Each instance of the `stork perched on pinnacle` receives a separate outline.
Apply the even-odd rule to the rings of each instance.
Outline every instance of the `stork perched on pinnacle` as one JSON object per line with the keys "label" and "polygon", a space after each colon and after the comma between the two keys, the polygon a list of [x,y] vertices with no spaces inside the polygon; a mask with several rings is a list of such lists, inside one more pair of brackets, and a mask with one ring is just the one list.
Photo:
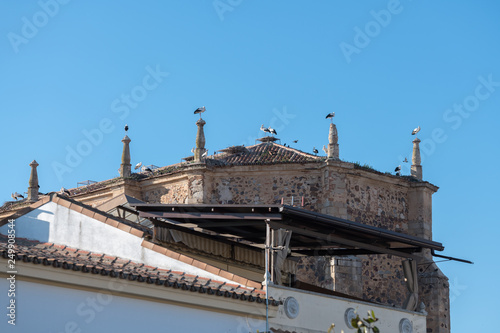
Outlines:
{"label": "stork perched on pinnacle", "polygon": [[418,127],[413,130],[411,134],[413,135],[417,135],[417,134],[421,129],[419,125]]}
{"label": "stork perched on pinnacle", "polygon": [[332,113],[327,114],[325,118],[326,119],[331,119],[331,122],[333,122],[333,119],[335,115],[335,112],[330,112]]}
{"label": "stork perched on pinnacle", "polygon": [[197,108],[194,112],[194,114],[199,114],[200,116],[200,120],[201,118],[201,113],[205,112],[206,110],[205,106],[204,106]]}

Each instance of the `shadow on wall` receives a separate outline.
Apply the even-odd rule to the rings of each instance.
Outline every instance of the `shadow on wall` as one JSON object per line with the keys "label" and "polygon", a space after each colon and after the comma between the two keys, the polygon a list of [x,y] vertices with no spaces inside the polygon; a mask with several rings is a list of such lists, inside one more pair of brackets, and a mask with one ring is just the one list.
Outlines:
{"label": "shadow on wall", "polygon": [[[40,242],[49,242],[50,222],[41,220],[38,217],[42,214],[54,215],[54,213],[46,210],[36,209],[36,210],[28,213],[15,220],[14,224],[15,234],[16,238],[24,238],[32,240],[36,240]],[[9,225],[7,224],[0,228],[0,234],[8,235]]]}

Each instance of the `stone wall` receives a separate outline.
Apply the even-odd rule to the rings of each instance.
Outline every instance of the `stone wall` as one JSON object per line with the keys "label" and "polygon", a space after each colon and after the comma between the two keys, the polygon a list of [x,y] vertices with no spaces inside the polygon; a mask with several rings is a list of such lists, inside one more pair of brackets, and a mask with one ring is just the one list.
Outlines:
{"label": "stone wall", "polygon": [[369,256],[363,256],[362,267],[363,299],[401,308],[409,293],[404,280],[404,274],[401,262],[404,259],[388,255],[371,255]]}
{"label": "stone wall", "polygon": [[346,181],[347,183],[346,190],[348,213],[349,219],[358,222],[398,232],[404,233],[408,233],[408,188],[380,182],[375,182],[371,180],[356,176],[349,176]]}
{"label": "stone wall", "polygon": [[234,168],[229,171],[220,172],[213,173],[207,177],[207,203],[236,204],[280,204],[282,197],[286,203],[290,204],[293,196],[297,203],[300,203],[301,197],[305,198],[305,209],[317,211],[322,192],[321,183],[321,177],[319,172],[312,173],[301,175],[299,170],[294,171],[290,170],[285,171],[281,170],[267,170],[270,168],[252,167],[250,172],[247,167],[245,171]]}
{"label": "stone wall", "polygon": [[450,315],[449,282],[447,277],[441,272],[434,262],[432,265],[423,265],[419,266],[419,302],[423,302],[425,304],[427,313],[427,333],[446,333],[450,332]]}
{"label": "stone wall", "polygon": [[363,274],[362,274],[364,266],[362,260],[356,256],[341,256],[333,258],[331,263],[332,265],[331,274],[333,282],[333,290],[346,294],[361,298],[368,299],[365,295],[362,280]]}
{"label": "stone wall", "polygon": [[160,203],[181,204],[186,203],[187,199],[189,196],[189,184],[188,179],[184,178],[176,181],[177,182],[164,183],[143,191],[143,197],[145,202],[150,203]]}
{"label": "stone wall", "polygon": [[300,261],[297,266],[297,278],[302,281],[330,290],[334,290],[334,280],[332,277],[332,267],[330,261],[330,257],[308,257],[301,260]]}

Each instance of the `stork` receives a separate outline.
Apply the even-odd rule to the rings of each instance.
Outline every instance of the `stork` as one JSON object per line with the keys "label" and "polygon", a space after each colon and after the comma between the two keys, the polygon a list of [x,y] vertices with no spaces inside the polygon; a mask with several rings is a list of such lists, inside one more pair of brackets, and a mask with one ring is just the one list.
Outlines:
{"label": "stork", "polygon": [[201,118],[201,113],[205,112],[206,110],[205,106],[201,106],[203,107],[197,108],[194,112],[194,114],[199,114],[200,116],[200,120]]}
{"label": "stork", "polygon": [[331,119],[332,122],[333,120],[334,115],[335,117],[335,112],[330,112],[332,113],[327,114],[325,118],[326,119]]}
{"label": "stork", "polygon": [[70,192],[66,189],[63,187],[61,187],[59,194],[62,195],[70,196]]}
{"label": "stork", "polygon": [[417,128],[416,128],[412,131],[412,135],[416,135],[421,129],[419,125]]}
{"label": "stork", "polygon": [[24,196],[23,195],[18,193],[19,192],[15,192],[11,194],[11,197],[17,201],[19,199],[24,199]]}
{"label": "stork", "polygon": [[319,152],[314,146],[313,148],[313,152],[314,154],[318,154]]}
{"label": "stork", "polygon": [[400,164],[399,166],[395,168],[396,175],[399,176],[400,176],[401,166]]}
{"label": "stork", "polygon": [[134,168],[135,170],[139,169],[142,165],[142,162],[140,162],[136,164]]}

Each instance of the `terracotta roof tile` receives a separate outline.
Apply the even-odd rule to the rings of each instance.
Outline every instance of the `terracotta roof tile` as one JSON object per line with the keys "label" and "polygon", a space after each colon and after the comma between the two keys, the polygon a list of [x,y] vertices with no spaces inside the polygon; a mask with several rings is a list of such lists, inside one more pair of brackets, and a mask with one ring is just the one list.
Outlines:
{"label": "terracotta roof tile", "polygon": [[140,244],[144,247],[152,250],[155,245],[155,244],[146,240],[142,240],[144,241]]}
{"label": "terracotta roof tile", "polygon": [[126,232],[130,233],[131,229],[131,226],[121,223],[118,223],[118,229],[122,230]]}
{"label": "terracotta roof tile", "polygon": [[320,162],[324,160],[324,157],[317,156],[306,153],[299,150],[270,142],[268,142],[246,147],[245,149],[233,150],[226,150],[229,151],[206,159],[207,164],[214,166],[243,165],[281,164],[288,163],[301,163]]}
{"label": "terracotta roof tile", "polygon": [[[140,283],[146,282],[152,285],[178,288],[187,291],[204,293],[249,301],[263,303],[265,291],[241,285],[221,282],[181,272],[163,269],[133,262],[127,259],[76,249],[51,243],[42,243],[17,237],[15,247],[18,260],[69,270],[80,271],[87,274],[98,274],[112,278],[126,279]],[[0,234],[0,256],[8,258],[8,237]],[[271,304],[277,306],[280,302],[272,300]],[[213,292],[216,289],[219,293]]]}
{"label": "terracotta roof tile", "polygon": [[79,204],[72,203],[70,207],[70,209],[71,209],[77,212],[77,213],[81,213],[82,212],[84,207],[81,205],[77,205]]}
{"label": "terracotta roof tile", "polygon": [[107,224],[114,227],[118,228],[118,227],[120,223],[114,219],[112,218],[107,218],[105,222]]}
{"label": "terracotta roof tile", "polygon": [[136,229],[134,228],[132,228],[130,232],[132,234],[138,237],[142,238],[144,236],[144,232]]}
{"label": "terracotta roof tile", "polygon": [[97,212],[94,216],[94,220],[95,219],[101,222],[105,223],[107,219],[107,217],[102,214],[97,214]]}
{"label": "terracotta roof tile", "polygon": [[70,207],[72,203],[70,201],[64,200],[58,200],[58,204],[64,207],[69,208],[70,208]]}

